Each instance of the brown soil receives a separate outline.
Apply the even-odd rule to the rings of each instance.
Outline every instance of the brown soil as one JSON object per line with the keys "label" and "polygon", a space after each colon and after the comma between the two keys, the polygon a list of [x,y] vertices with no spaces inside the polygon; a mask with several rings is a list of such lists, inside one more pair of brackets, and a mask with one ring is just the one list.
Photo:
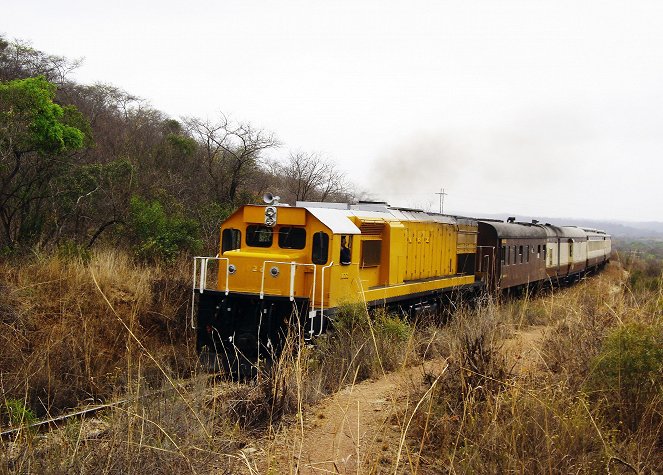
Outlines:
{"label": "brown soil", "polygon": [[502,350],[507,358],[512,362],[514,372],[519,375],[523,376],[532,375],[537,369],[546,364],[539,348],[546,331],[550,327],[544,326],[534,326],[515,331],[514,335],[503,342]]}

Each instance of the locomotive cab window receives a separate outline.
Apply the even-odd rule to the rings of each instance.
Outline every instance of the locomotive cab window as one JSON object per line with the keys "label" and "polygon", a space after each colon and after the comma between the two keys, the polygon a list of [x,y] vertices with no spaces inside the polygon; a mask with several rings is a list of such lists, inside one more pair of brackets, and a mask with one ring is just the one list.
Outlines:
{"label": "locomotive cab window", "polygon": [[329,240],[329,235],[324,232],[318,232],[313,235],[312,258],[312,263],[320,265],[326,264],[328,260]]}
{"label": "locomotive cab window", "polygon": [[231,228],[229,229],[224,229],[222,233],[222,253],[227,251],[239,249],[241,245],[241,232],[237,229]]}
{"label": "locomotive cab window", "polygon": [[278,232],[278,244],[280,248],[287,249],[304,249],[306,245],[306,232],[305,228],[291,227],[281,227]]}
{"label": "locomotive cab window", "polygon": [[340,258],[339,260],[341,265],[351,265],[351,236],[341,236],[341,241]]}
{"label": "locomotive cab window", "polygon": [[248,225],[246,231],[246,245],[253,247],[262,247],[264,248],[271,247],[273,239],[273,232],[272,228],[266,226],[260,225]]}

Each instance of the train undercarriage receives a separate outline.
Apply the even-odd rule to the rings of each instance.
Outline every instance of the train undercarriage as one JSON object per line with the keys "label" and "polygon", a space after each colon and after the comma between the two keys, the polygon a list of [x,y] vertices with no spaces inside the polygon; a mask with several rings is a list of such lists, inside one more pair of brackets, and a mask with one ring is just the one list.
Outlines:
{"label": "train undercarriage", "polygon": [[[282,352],[289,333],[295,331],[297,341],[312,341],[314,336],[320,335],[333,326],[334,315],[339,309],[326,309],[323,317],[319,311],[309,312],[309,299],[299,298],[291,300],[287,297],[263,296],[256,294],[229,293],[214,290],[206,290],[202,293],[194,292],[198,304],[197,319],[197,350],[204,368],[212,372],[222,372],[237,380],[255,377],[260,369],[269,368],[271,364]],[[475,301],[482,287],[477,283],[459,288],[449,288],[387,301],[366,302],[367,308],[386,308],[400,313],[411,320],[415,320],[426,314],[444,321],[462,304]]]}

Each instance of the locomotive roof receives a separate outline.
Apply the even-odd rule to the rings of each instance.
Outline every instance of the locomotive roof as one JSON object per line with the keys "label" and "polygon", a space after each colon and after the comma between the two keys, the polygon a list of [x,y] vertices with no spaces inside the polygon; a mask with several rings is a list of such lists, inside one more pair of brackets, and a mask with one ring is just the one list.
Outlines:
{"label": "locomotive roof", "polygon": [[463,218],[433,213],[429,213],[419,210],[390,207],[384,203],[360,203],[355,205],[346,203],[297,202],[295,206],[304,208],[319,220],[335,234],[361,234],[360,230],[350,218],[355,217],[364,220],[401,221],[425,221],[449,224],[469,223],[477,221],[467,218]]}

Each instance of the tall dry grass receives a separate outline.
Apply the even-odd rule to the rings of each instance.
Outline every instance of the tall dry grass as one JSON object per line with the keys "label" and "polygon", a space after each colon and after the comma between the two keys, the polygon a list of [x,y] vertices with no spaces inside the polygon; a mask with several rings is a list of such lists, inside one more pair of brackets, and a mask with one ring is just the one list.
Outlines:
{"label": "tall dry grass", "polygon": [[[470,315],[460,314],[446,330],[449,340],[450,366],[431,395],[427,410],[417,415],[418,426],[410,441],[414,450],[420,449],[417,468],[445,473],[659,473],[663,468],[663,356],[663,331],[660,301],[661,287],[633,290],[629,284],[629,274],[619,265],[612,265],[603,273],[570,288],[560,289],[496,306],[489,306]],[[502,347],[504,336],[533,325],[540,327],[543,335],[537,345],[539,356],[536,371],[520,375],[514,360],[506,357]],[[630,339],[619,336],[624,332],[632,336],[634,326],[641,331]],[[633,385],[641,389],[635,395]]]}
{"label": "tall dry grass", "polygon": [[188,262],[167,268],[146,267],[115,251],[97,251],[86,259],[53,255],[35,255],[19,264],[3,263],[0,268],[3,291],[0,295],[0,313],[4,330],[0,335],[0,419],[4,428],[19,426],[93,402],[121,401],[94,420],[71,420],[45,437],[27,428],[13,441],[3,440],[0,473],[166,473],[181,472],[206,473],[213,470],[231,474],[246,465],[239,450],[253,438],[274,433],[285,416],[302,413],[305,407],[349,384],[386,373],[416,357],[415,332],[410,324],[400,318],[384,313],[370,320],[364,306],[349,307],[340,314],[334,331],[311,348],[296,331],[289,335],[284,352],[254,381],[239,384],[202,372],[194,351],[193,336],[187,327],[190,291]]}
{"label": "tall dry grass", "polygon": [[[38,416],[82,404],[87,398],[125,400],[92,420],[74,421],[46,436],[25,429],[15,441],[1,441],[0,473],[255,473],[243,447],[277,435],[282,424],[301,424],[307,407],[342,388],[436,356],[448,357],[445,373],[428,375],[433,387],[412,388],[407,400],[418,401],[397,418],[410,421],[401,433],[401,446],[386,448],[399,455],[400,466],[386,464],[379,454],[361,466],[369,472],[430,473],[653,473],[663,470],[660,383],[656,365],[634,377],[654,380],[660,386],[644,384],[634,406],[620,379],[595,378],[623,365],[624,359],[611,353],[609,341],[622,342],[616,330],[636,324],[653,330],[636,341],[657,347],[662,314],[661,287],[632,288],[629,272],[616,265],[576,286],[499,302],[488,299],[475,308],[462,308],[445,327],[425,319],[413,323],[385,311],[369,315],[361,305],[348,307],[335,318],[334,330],[309,347],[298,332],[291,333],[282,354],[254,381],[240,384],[200,372],[186,325],[189,289],[188,263],[181,263],[181,270],[142,267],[121,254],[98,252],[88,261],[40,255],[20,267],[1,264],[0,318],[4,329],[0,346],[3,400],[0,410],[3,425],[24,423]],[[541,329],[537,370],[524,374],[505,348],[505,342],[529,328]],[[637,350],[619,353],[641,358]],[[617,382],[602,386],[595,381]]]}
{"label": "tall dry grass", "polygon": [[[85,401],[96,402],[107,398],[131,384],[139,376],[145,384],[159,388],[163,374],[146,356],[146,350],[160,359],[169,373],[182,376],[191,371],[195,362],[190,335],[186,328],[186,303],[189,296],[188,277],[177,271],[143,266],[135,263],[125,254],[113,251],[97,251],[88,260],[50,255],[36,255],[19,263],[6,262],[0,265],[0,313],[2,329],[0,333],[0,390],[2,399],[22,399],[38,416],[55,415]],[[138,336],[140,346],[131,332]]]}

